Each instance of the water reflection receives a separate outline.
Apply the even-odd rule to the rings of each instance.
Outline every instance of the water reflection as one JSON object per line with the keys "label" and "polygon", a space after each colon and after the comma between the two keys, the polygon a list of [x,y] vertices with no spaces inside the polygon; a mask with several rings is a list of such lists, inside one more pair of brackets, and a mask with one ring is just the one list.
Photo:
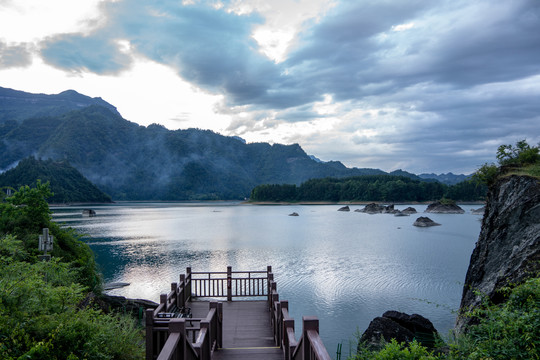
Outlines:
{"label": "water reflection", "polygon": [[[339,342],[347,341],[357,329],[364,330],[372,319],[389,309],[421,314],[431,319],[440,332],[445,333],[453,324],[455,318],[450,310],[459,307],[462,285],[470,256],[480,229],[479,216],[430,214],[430,218],[443,225],[431,228],[418,228],[411,226],[417,216],[403,217],[337,211],[338,206],[255,206],[231,204],[131,204],[95,208],[98,217],[83,219],[78,208],[56,208],[54,219],[89,235],[85,239],[95,252],[106,281],[124,281],[133,284],[125,288],[113,290],[114,294],[157,301],[160,293],[168,291],[170,286],[189,265],[196,271],[224,271],[229,264],[238,270],[265,270],[267,265],[273,266],[281,298],[290,301],[290,313],[300,324],[301,315],[317,315],[320,320],[321,335],[331,354]],[[293,212],[300,213],[298,217],[287,216]],[[416,206],[422,212],[426,206]]]}

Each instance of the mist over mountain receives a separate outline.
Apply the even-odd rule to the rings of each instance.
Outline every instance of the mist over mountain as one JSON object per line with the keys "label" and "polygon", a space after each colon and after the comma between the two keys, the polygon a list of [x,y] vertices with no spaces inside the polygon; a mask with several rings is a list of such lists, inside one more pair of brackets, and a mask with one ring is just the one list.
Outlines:
{"label": "mist over mountain", "polygon": [[320,162],[307,155],[298,144],[288,145],[261,143],[247,143],[235,137],[228,137],[206,130],[192,129],[172,131],[156,124],[145,127],[123,119],[113,106],[98,98],[90,98],[72,91],[63,92],[57,95],[31,94],[2,88],[2,105],[0,112],[0,169],[4,171],[15,166],[19,161],[31,155],[43,159],[66,160],[103,191],[117,200],[170,200],[213,199],[242,199],[249,196],[251,189],[257,185],[267,183],[283,183],[298,184],[312,178],[337,177],[384,174],[383,170],[371,169],[347,168],[339,161]]}
{"label": "mist over mountain", "polygon": [[443,174],[438,174],[430,173],[431,174],[424,173],[417,176],[420,178],[426,180],[435,180],[448,185],[454,185],[461,182],[471,179],[471,175],[467,175],[461,174],[457,175],[450,172],[449,173]]}
{"label": "mist over mountain", "polygon": [[54,195],[47,200],[51,203],[107,203],[111,202],[111,197],[101,191],[66,161],[41,160],[37,160],[32,157],[28,157],[20,161],[16,167],[1,174],[0,175],[0,187],[10,187],[16,190],[25,185],[33,186],[38,179],[43,183],[50,182],[50,188]]}

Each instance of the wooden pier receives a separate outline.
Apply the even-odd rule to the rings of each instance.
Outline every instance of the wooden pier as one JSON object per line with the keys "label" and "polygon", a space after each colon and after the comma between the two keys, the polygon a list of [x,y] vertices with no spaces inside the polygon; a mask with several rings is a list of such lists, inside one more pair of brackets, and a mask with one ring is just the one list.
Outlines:
{"label": "wooden pier", "polygon": [[150,309],[146,311],[146,360],[225,360],[230,359],[289,360],[308,359],[331,360],[319,336],[318,327],[318,319],[314,317],[303,317],[303,328],[300,340],[296,340],[294,330],[294,320],[288,315],[288,301],[280,301],[270,265],[266,271],[233,271],[229,266],[226,272],[193,272],[188,267],[185,274],[180,275],[179,283],[172,283],[170,292],[160,296],[160,305],[154,310]]}

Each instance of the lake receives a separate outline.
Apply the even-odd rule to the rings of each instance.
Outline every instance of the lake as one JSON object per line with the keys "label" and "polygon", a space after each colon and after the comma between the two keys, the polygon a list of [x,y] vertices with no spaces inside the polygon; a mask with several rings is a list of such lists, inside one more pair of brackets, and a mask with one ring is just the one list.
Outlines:
{"label": "lake", "polygon": [[[130,286],[110,291],[111,294],[148,299],[158,302],[160,293],[169,291],[171,282],[176,282],[188,265],[195,271],[225,271],[228,264],[235,270],[266,270],[267,264],[272,266],[281,300],[289,300],[290,315],[296,320],[298,338],[302,315],[316,315],[320,321],[320,334],[331,356],[335,356],[337,344],[342,342],[344,359],[357,331],[363,332],[371,320],[389,310],[420,314],[430,319],[443,336],[453,327],[471,254],[480,231],[482,216],[470,214],[470,210],[481,206],[462,205],[466,215],[428,214],[431,219],[443,225],[429,228],[418,228],[411,225],[422,213],[399,218],[389,214],[372,215],[354,212],[363,205],[350,205],[351,212],[338,212],[339,205],[253,205],[230,202],[176,203],[129,203],[91,207],[97,212],[97,217],[81,217],[83,207],[54,207],[53,219],[86,234],[83,239],[94,251],[106,282],[130,282]],[[426,209],[426,205],[413,205],[421,213]],[[397,210],[411,205],[396,205]],[[300,216],[287,216],[296,211]]]}

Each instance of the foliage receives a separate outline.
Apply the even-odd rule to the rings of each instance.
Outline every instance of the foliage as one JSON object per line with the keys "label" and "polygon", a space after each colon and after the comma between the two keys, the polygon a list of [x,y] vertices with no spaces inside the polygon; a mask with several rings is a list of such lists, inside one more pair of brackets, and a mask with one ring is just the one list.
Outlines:
{"label": "foliage", "polygon": [[513,288],[507,288],[503,290],[509,298],[505,303],[496,305],[492,304],[486,299],[483,307],[476,308],[467,315],[478,318],[478,324],[470,326],[467,333],[456,335],[449,341],[448,345],[436,354],[431,352],[414,341],[407,345],[398,343],[394,340],[386,344],[381,351],[372,350],[361,344],[356,355],[349,358],[349,360],[380,359],[443,359],[454,360],[461,359],[480,360],[484,359],[497,360],[513,359],[517,360],[540,359],[540,277],[534,277]]}
{"label": "foliage", "polygon": [[539,147],[531,147],[525,140],[521,140],[516,143],[515,148],[511,144],[503,145],[499,146],[496,156],[498,160],[500,165],[509,165],[522,167],[527,165],[534,164],[540,161]]}
{"label": "foliage", "polygon": [[472,359],[540,359],[540,277],[530,279],[513,289],[504,289],[509,295],[508,301],[499,306],[486,303],[484,307],[474,309],[470,315],[480,319],[480,323],[470,328],[465,340],[453,346],[453,353],[456,358],[465,357]]}
{"label": "foliage", "polygon": [[394,338],[390,342],[385,344],[384,348],[378,351],[372,351],[365,347],[361,346],[356,356],[349,359],[352,360],[431,360],[440,359],[440,357],[435,355],[425,347],[421,345],[415,340],[408,344],[402,343],[398,343]]}
{"label": "foliage", "polygon": [[250,199],[254,201],[328,201],[332,202],[343,201],[428,201],[443,198],[450,198],[463,201],[471,201],[483,199],[487,190],[485,186],[470,181],[466,181],[450,186],[435,182],[429,182],[416,180],[409,177],[386,175],[367,175],[339,179],[335,178],[313,179],[306,181],[299,186],[286,184],[282,185],[273,184],[259,185],[252,190]]}
{"label": "foliage", "polygon": [[508,144],[500,145],[496,155],[500,167],[494,164],[485,163],[473,174],[473,178],[477,183],[490,185],[494,184],[499,176],[509,173],[516,173],[522,175],[526,175],[540,177],[540,145],[535,147],[528,144],[525,139],[517,142],[515,146]]}
{"label": "foliage", "polygon": [[35,187],[32,188],[27,185],[20,187],[18,191],[14,192],[12,196],[5,199],[6,203],[0,203],[0,208],[2,212],[0,219],[0,234],[13,233],[24,239],[28,234],[37,233],[43,228],[48,226],[51,218],[50,212],[47,201],[48,197],[52,196],[48,183],[43,184],[38,180]]}
{"label": "foliage", "polygon": [[473,180],[480,184],[485,184],[490,186],[494,183],[497,178],[498,174],[498,167],[494,164],[490,164],[486,163],[480,167],[473,175]]}
{"label": "foliage", "polygon": [[77,170],[70,165],[67,161],[37,160],[33,157],[29,157],[20,161],[16,168],[11,169],[0,175],[0,186],[9,186],[14,188],[35,183],[39,179],[49,182],[53,194],[48,200],[53,203],[88,202],[110,202],[111,198],[100,190],[88,180]]}
{"label": "foliage", "polygon": [[77,305],[84,297],[84,287],[76,282],[78,273],[67,263],[55,258],[48,262],[35,262],[19,261],[30,257],[25,251],[22,242],[9,235],[0,239],[0,311],[0,358],[8,360],[21,358],[36,359],[131,359],[142,358],[142,350],[140,346],[141,334],[131,319],[114,315],[107,315],[93,309],[79,309]]}
{"label": "foliage", "polygon": [[[48,185],[38,181],[35,188],[23,187],[5,202],[0,204],[0,287],[0,359],[143,359],[142,333],[131,318],[113,314],[104,314],[100,310],[79,307],[88,289],[100,288],[92,252],[87,245],[81,242],[73,231],[65,230],[51,222],[46,197],[51,195]],[[38,230],[40,226],[48,227],[55,240],[52,259],[47,262],[38,261],[36,255]]]}

